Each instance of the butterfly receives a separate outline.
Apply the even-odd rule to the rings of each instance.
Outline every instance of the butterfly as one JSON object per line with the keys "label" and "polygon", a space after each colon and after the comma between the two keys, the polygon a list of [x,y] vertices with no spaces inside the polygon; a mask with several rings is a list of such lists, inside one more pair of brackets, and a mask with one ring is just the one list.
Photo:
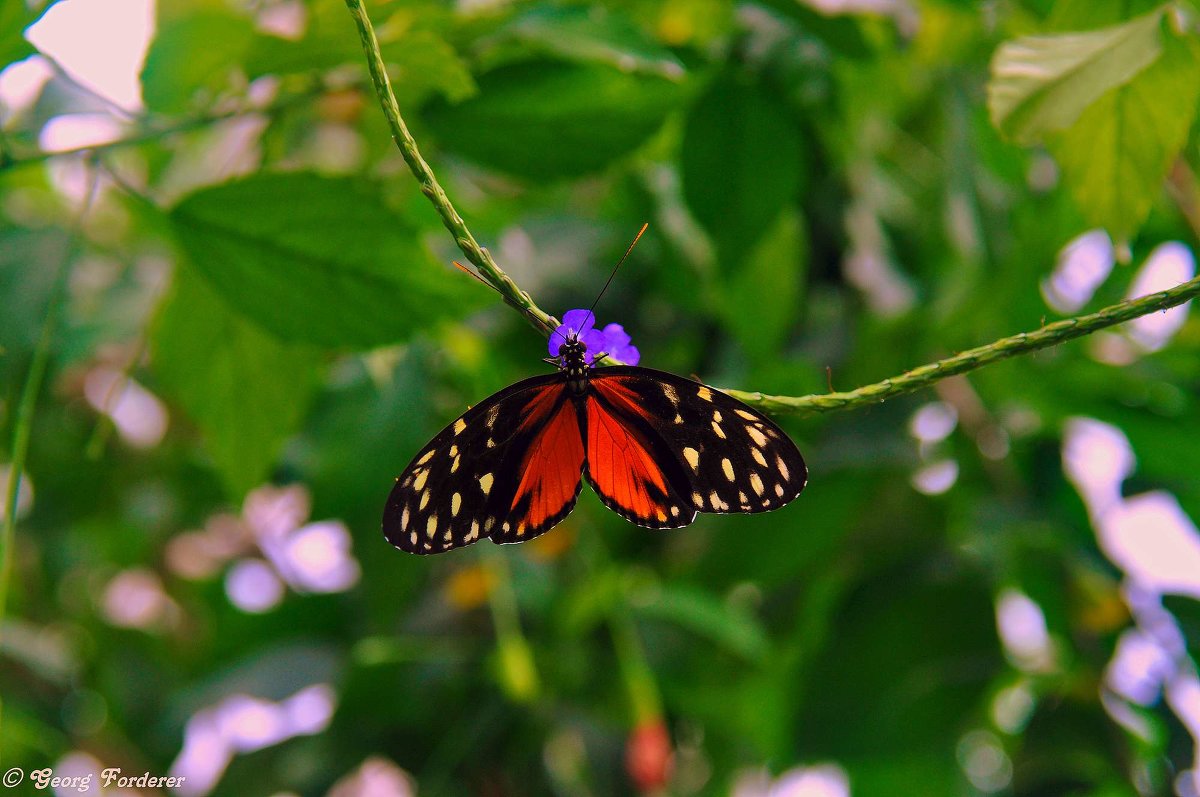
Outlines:
{"label": "butterfly", "polygon": [[698,513],[764,512],[780,508],[797,497],[807,482],[807,467],[798,449],[783,431],[761,413],[714,388],[670,373],[633,365],[595,366],[601,350],[628,362],[638,354],[617,324],[596,331],[591,311],[573,309],[550,337],[550,351],[558,372],[522,380],[478,403],[435,436],[417,455],[398,478],[387,501],[382,526],[387,541],[413,554],[438,554],[488,538],[496,544],[528,541],[550,530],[573,510],[585,478],[606,506],[637,525],[658,530],[690,525]]}

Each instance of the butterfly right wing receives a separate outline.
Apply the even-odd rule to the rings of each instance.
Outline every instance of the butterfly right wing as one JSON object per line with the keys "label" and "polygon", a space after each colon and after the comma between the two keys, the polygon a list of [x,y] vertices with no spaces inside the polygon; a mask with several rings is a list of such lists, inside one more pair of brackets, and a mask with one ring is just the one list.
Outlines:
{"label": "butterfly right wing", "polygon": [[[559,373],[525,379],[475,405],[432,439],[401,474],[389,496],[383,518],[383,535],[392,545],[414,554],[433,554],[468,545],[486,536],[497,542],[514,542],[532,538],[549,529],[570,511],[579,492],[583,453],[574,407],[566,394],[565,381]],[[577,450],[577,462],[571,444],[573,434]]]}

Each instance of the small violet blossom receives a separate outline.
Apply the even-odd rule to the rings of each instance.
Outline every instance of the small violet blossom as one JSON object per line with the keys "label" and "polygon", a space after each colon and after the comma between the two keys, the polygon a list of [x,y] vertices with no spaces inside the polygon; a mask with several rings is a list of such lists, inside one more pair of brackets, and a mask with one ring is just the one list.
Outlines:
{"label": "small violet blossom", "polygon": [[595,328],[595,317],[591,311],[582,309],[573,309],[564,314],[561,324],[552,333],[549,338],[548,351],[553,358],[559,356],[562,347],[570,337],[574,336],[583,342],[586,348],[584,355],[586,363],[591,364],[596,354],[603,353],[625,364],[636,365],[640,359],[640,353],[636,347],[631,344],[631,339],[620,324],[610,323],[601,330]]}

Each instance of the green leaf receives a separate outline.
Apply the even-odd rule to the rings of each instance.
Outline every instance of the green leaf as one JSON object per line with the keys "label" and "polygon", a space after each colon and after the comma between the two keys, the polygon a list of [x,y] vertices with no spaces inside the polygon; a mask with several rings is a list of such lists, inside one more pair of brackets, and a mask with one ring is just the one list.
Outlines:
{"label": "green leaf", "polygon": [[820,39],[839,55],[854,59],[864,59],[872,55],[873,49],[864,34],[861,26],[855,16],[847,14],[827,15],[813,9],[798,0],[762,0],[762,4],[795,20],[802,31]]}
{"label": "green leaf", "polygon": [[665,584],[655,588],[653,600],[635,605],[639,614],[677,624],[707,638],[731,652],[749,660],[761,660],[769,651],[769,641],[763,627],[753,615],[726,602],[701,589]]}
{"label": "green leaf", "polygon": [[24,31],[32,21],[23,2],[12,0],[0,4],[0,72],[9,65],[32,55],[36,50],[23,36]]}
{"label": "green leaf", "polygon": [[680,80],[685,74],[684,66],[671,52],[649,37],[625,15],[602,6],[537,7],[519,16],[504,27],[491,39],[480,44],[484,49],[483,62],[491,67],[518,54],[524,58],[532,53],[575,62],[604,64],[627,72],[651,75],[674,80]]}
{"label": "green leaf", "polygon": [[141,76],[144,103],[152,110],[168,113],[178,113],[188,109],[196,92],[202,89],[217,90],[224,86],[230,74],[240,63],[255,37],[251,22],[241,17],[215,9],[207,9],[183,16],[160,19],[160,26],[147,53]]}
{"label": "green leaf", "polygon": [[746,81],[731,73],[719,76],[688,113],[681,151],[681,165],[684,197],[694,216],[712,236],[721,261],[727,268],[741,262],[789,203],[798,196],[804,167],[802,149],[804,144],[798,127],[785,111],[780,100],[757,82]]}
{"label": "green leaf", "polygon": [[362,179],[323,177],[306,173],[259,175],[193,193],[178,204],[169,214],[177,237],[192,263],[230,304],[280,338],[336,347],[365,348],[399,341],[439,319],[461,315],[483,304],[487,294],[443,265],[435,264],[405,223],[385,206],[377,186]]}
{"label": "green leaf", "polygon": [[[54,284],[68,254],[68,236],[63,230],[52,228],[42,232],[0,226],[0,385],[0,405],[10,390],[15,391],[22,381],[21,375],[27,366],[26,357],[36,345],[54,288]],[[15,402],[15,392],[6,397]],[[0,407],[0,420],[4,415],[4,407]]]}
{"label": "green leaf", "polygon": [[1066,129],[1074,123],[1086,109],[1107,92],[1129,81],[1158,58],[1162,50],[1162,28],[1163,12],[1161,8],[1122,24],[1087,32],[1045,36],[1026,36],[1004,43],[997,49],[991,64],[992,77],[988,85],[988,103],[993,122],[1005,135],[1022,144],[1034,143],[1047,133]]}
{"label": "green leaf", "polygon": [[1065,133],[1051,137],[1048,145],[1062,169],[1065,181],[1088,223],[1103,226],[1117,241],[1129,237],[1144,221],[1155,199],[1161,195],[1164,177],[1186,141],[1200,95],[1200,48],[1195,41],[1168,35],[1164,40],[1161,58],[1132,81],[1112,91],[1093,103]]}
{"label": "green leaf", "polygon": [[236,312],[189,267],[177,270],[172,293],[161,310],[153,336],[153,369],[165,391],[179,403],[202,432],[204,443],[214,465],[233,494],[240,496],[265,480],[286,438],[293,433],[306,411],[315,388],[322,355],[312,348],[282,343]]}
{"label": "green leaf", "polygon": [[801,301],[802,279],[807,263],[807,243],[798,210],[787,208],[774,219],[773,225],[750,252],[743,263],[727,279],[715,307],[728,328],[754,360],[766,358],[777,352],[797,314]]}
{"label": "green leaf", "polygon": [[511,64],[489,71],[479,78],[480,95],[458,105],[438,103],[428,108],[426,118],[445,146],[483,165],[528,178],[557,178],[575,176],[598,170],[637,147],[660,128],[666,117],[683,97],[679,83],[658,77],[631,74],[606,66],[539,60]]}
{"label": "green leaf", "polygon": [[[439,92],[452,102],[460,101],[476,93],[475,83],[465,62],[442,37],[431,31],[408,31],[398,38],[380,39],[381,50],[397,95],[403,105],[414,104],[431,92]],[[262,36],[255,39],[247,54],[245,68],[251,78],[269,74],[305,73],[330,69],[347,64],[361,64],[364,56],[359,40],[344,23],[345,12],[344,3],[338,3],[338,26],[312,24],[303,39],[294,41],[272,36]]]}
{"label": "green leaf", "polygon": [[1137,16],[1150,12],[1163,5],[1161,0],[1055,0],[1044,25],[1047,32],[1062,32],[1088,30],[1118,24]]}

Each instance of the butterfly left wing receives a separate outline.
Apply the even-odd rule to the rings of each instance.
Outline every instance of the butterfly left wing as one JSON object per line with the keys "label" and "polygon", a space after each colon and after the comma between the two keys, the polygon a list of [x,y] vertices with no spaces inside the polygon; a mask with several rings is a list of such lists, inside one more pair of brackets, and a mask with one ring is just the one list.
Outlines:
{"label": "butterfly left wing", "polygon": [[[807,482],[807,468],[797,447],[780,428],[758,411],[717,390],[670,373],[633,366],[615,366],[593,370],[590,380],[587,478],[608,506],[636,524],[651,527],[675,527],[690,524],[696,511],[718,513],[769,511],[783,506],[798,496]],[[638,445],[598,480],[593,461],[593,414],[614,418],[610,425],[628,429]],[[659,503],[642,501],[639,493],[625,485],[642,485],[643,492],[652,493],[658,473],[668,489]],[[643,474],[638,449],[646,451],[655,469]],[[664,508],[673,523],[655,522]],[[652,516],[641,510],[650,505]]]}
{"label": "butterfly left wing", "polygon": [[566,392],[564,379],[558,373],[523,380],[477,404],[440,432],[415,456],[390,493],[383,517],[385,539],[400,549],[417,554],[439,553],[489,537],[496,543],[528,540],[548,530],[569,513],[578,496],[584,452],[575,409]]}

